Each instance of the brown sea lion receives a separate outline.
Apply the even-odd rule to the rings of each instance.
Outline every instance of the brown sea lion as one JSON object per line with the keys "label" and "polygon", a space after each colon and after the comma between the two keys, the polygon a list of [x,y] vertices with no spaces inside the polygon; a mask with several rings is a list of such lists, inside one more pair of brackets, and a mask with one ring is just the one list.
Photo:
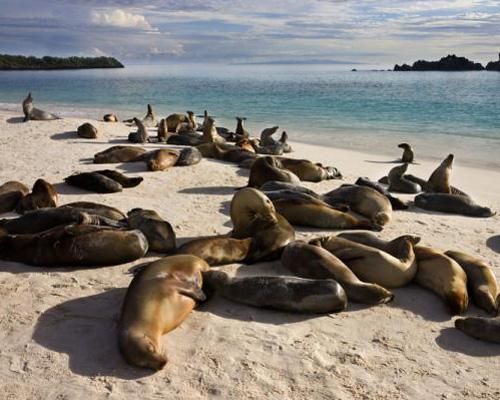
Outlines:
{"label": "brown sea lion", "polygon": [[484,207],[477,204],[468,196],[440,193],[423,193],[417,196],[416,195],[414,202],[415,206],[426,210],[435,211],[446,213],[457,214],[475,217],[480,217],[485,218],[493,216],[497,214],[488,207]]}
{"label": "brown sea lion", "polygon": [[412,147],[407,143],[402,143],[398,145],[398,148],[402,148],[404,150],[403,153],[401,160],[404,163],[413,163],[414,161],[414,153]]}
{"label": "brown sea lion", "polygon": [[146,151],[144,148],[132,146],[113,146],[105,150],[94,155],[94,163],[116,163],[127,162],[140,161],[140,160]]}
{"label": "brown sea lion", "polygon": [[103,175],[95,172],[86,172],[84,173],[77,173],[65,178],[64,180],[66,184],[80,188],[89,191],[99,193],[114,193],[123,191],[123,186],[119,183],[114,180]]}
{"label": "brown sea lion", "polygon": [[90,139],[94,139],[97,138],[98,134],[97,128],[95,127],[91,124],[87,122],[81,125],[77,128],[77,133],[79,137]]}
{"label": "brown sea lion", "polygon": [[288,142],[288,135],[286,131],[283,131],[281,136],[278,142],[279,142],[283,149],[283,152],[286,153],[291,153],[293,150],[291,146]]}
{"label": "brown sea lion", "polygon": [[406,193],[413,194],[421,192],[422,190],[421,186],[418,184],[406,179],[404,176],[408,168],[408,164],[404,163],[393,168],[389,171],[388,177],[389,185],[388,190],[391,192]]}
{"label": "brown sea lion", "polygon": [[225,143],[225,139],[217,133],[217,130],[215,126],[215,122],[213,118],[212,117],[208,117],[207,122],[203,129],[203,134],[201,138],[202,143]]}
{"label": "brown sea lion", "polygon": [[180,246],[177,250],[176,254],[188,254],[199,257],[207,262],[211,266],[216,266],[241,262],[247,258],[249,252],[252,239],[251,238],[239,239],[223,236],[212,236],[214,237],[197,238],[189,241]]}
{"label": "brown sea lion", "polygon": [[160,370],[167,364],[167,358],[161,348],[160,340],[162,335],[174,329],[181,324],[196,305],[196,301],[204,301],[206,297],[202,291],[203,279],[201,272],[209,270],[209,266],[202,260],[196,257],[187,255],[179,255],[164,258],[149,264],[134,277],[127,291],[123,304],[119,323],[118,342],[120,351],[128,363],[135,366]]}
{"label": "brown sea lion", "polygon": [[282,164],[274,157],[265,156],[263,157],[257,158],[250,169],[250,173],[248,186],[258,188],[268,181],[278,181],[296,183],[300,183],[300,178],[292,172],[282,168]]}
{"label": "brown sea lion", "polygon": [[462,267],[466,274],[468,290],[474,303],[479,307],[491,314],[498,312],[500,297],[500,289],[497,283],[495,275],[491,267],[480,259],[465,253],[457,251],[448,251],[444,254],[453,259]]}
{"label": "brown sea lion", "polygon": [[327,250],[344,262],[361,280],[368,282],[375,283],[388,288],[394,288],[406,286],[413,280],[417,271],[417,264],[413,247],[413,242],[412,237],[403,236],[395,240],[392,254],[382,250],[339,237],[333,236],[325,237],[311,240],[310,244],[319,246]]}
{"label": "brown sea lion", "polygon": [[401,251],[405,252],[409,242],[414,246],[420,242],[421,238],[414,235],[403,235],[391,240],[384,240],[379,238],[374,234],[370,232],[348,232],[339,234],[336,236],[352,241],[384,251],[398,258]]}
{"label": "brown sea lion", "polygon": [[180,156],[180,152],[178,150],[168,149],[160,149],[151,151],[144,155],[144,160],[146,161],[147,167],[149,171],[162,171],[167,169],[175,165],[178,160]]}
{"label": "brown sea lion", "polygon": [[272,127],[263,129],[260,136],[260,145],[262,146],[266,146],[275,145],[276,141],[272,136],[279,128],[279,126],[274,126]]}
{"label": "brown sea lion", "polygon": [[392,219],[392,207],[390,201],[383,195],[370,187],[354,185],[342,185],[342,186],[323,195],[323,201],[333,206],[337,204],[346,204],[354,211],[368,218],[379,225],[385,225]]}
{"label": "brown sea lion", "polygon": [[83,201],[78,202],[74,202],[65,204],[60,206],[59,208],[65,208],[69,207],[78,209],[84,211],[88,212],[89,214],[93,214],[118,221],[126,219],[127,217],[124,213],[116,208],[102,204],[91,202]]}
{"label": "brown sea lion", "polygon": [[214,158],[224,161],[240,164],[240,163],[250,159],[253,160],[257,158],[256,154],[245,149],[243,149],[237,146],[233,148],[225,149],[217,143],[213,143],[213,152]]}
{"label": "brown sea lion", "polygon": [[43,179],[37,179],[32,189],[31,193],[23,197],[19,202],[16,208],[16,212],[23,213],[30,210],[34,210],[42,208],[46,208],[57,207],[58,198],[58,194],[54,186],[48,182]]}
{"label": "brown sea lion", "polygon": [[176,132],[178,125],[182,123],[186,123],[190,121],[187,115],[183,114],[179,114],[175,113],[176,114],[170,114],[166,119],[168,130],[170,132]]}
{"label": "brown sea lion", "polygon": [[208,286],[226,299],[251,306],[292,312],[315,313],[329,313],[343,311],[347,306],[347,297],[343,288],[335,281],[331,279],[306,279],[294,277],[262,276],[231,278],[225,272],[212,270],[203,273],[204,287]]}
{"label": "brown sea lion", "polygon": [[167,140],[173,133],[169,133],[167,124],[166,119],[161,119],[161,120],[158,125],[157,136],[158,142],[166,142]]}
{"label": "brown sea lion", "polygon": [[334,167],[325,167],[320,163],[312,163],[310,160],[281,157],[278,160],[282,168],[286,169],[298,176],[300,180],[305,181],[317,182],[330,179],[341,179],[342,177],[341,173]]}
{"label": "brown sea lion", "polygon": [[118,171],[106,169],[107,170],[98,170],[92,172],[98,173],[107,177],[119,183],[125,188],[130,188],[138,186],[142,182],[144,178],[140,177],[128,177]]}
{"label": "brown sea lion", "polygon": [[193,147],[189,147],[180,150],[180,154],[175,166],[189,166],[194,165],[199,163],[203,157],[201,153],[197,148]]}
{"label": "brown sea lion", "polygon": [[105,114],[103,117],[103,121],[106,122],[119,122],[119,121],[118,117],[114,114]]}
{"label": "brown sea lion", "polygon": [[147,103],[147,113],[143,119],[141,121],[144,126],[154,128],[158,126],[158,122],[156,118],[156,116],[151,105]]}
{"label": "brown sea lion", "polygon": [[340,283],[347,294],[348,299],[358,303],[371,304],[378,304],[390,302],[395,297],[390,291],[376,284],[362,282],[343,262],[328,251],[320,247],[311,245],[301,241],[296,241],[287,245],[283,252],[281,259],[283,266],[300,277],[315,279],[333,279]]}
{"label": "brown sea lion", "polygon": [[467,277],[465,272],[457,262],[443,253],[432,248],[418,245],[414,247],[418,265],[418,270],[414,281],[419,285],[432,291],[442,298],[448,306],[452,315],[464,313],[468,307]]}
{"label": "brown sea lion", "polygon": [[132,143],[145,143],[150,141],[148,133],[146,128],[142,121],[136,118],[133,119],[137,127],[137,131],[135,132],[131,132],[128,136],[128,141]]}
{"label": "brown sea lion", "polygon": [[260,187],[259,191],[260,190],[264,192],[283,191],[291,191],[306,194],[317,199],[321,199],[321,195],[312,190],[305,187],[299,184],[295,184],[287,182],[273,181],[268,181]]}
{"label": "brown sea lion", "polygon": [[46,111],[33,107],[33,100],[32,96],[30,92],[24,100],[22,104],[23,112],[25,116],[24,121],[25,122],[32,120],[44,121],[60,119],[57,115],[52,114]]}
{"label": "brown sea lion", "polygon": [[195,115],[193,111],[187,111],[186,114],[187,112],[188,121],[186,122],[181,123],[177,126],[176,131],[177,133],[181,134],[184,132],[194,132],[196,131],[198,127],[198,123],[196,122]]}
{"label": "brown sea lion", "polygon": [[386,189],[376,182],[372,181],[365,177],[361,177],[356,180],[355,185],[366,186],[378,191],[380,193],[387,197],[389,200],[394,211],[395,210],[401,210],[408,209],[408,204],[397,198],[391,195]]}
{"label": "brown sea lion", "polygon": [[24,263],[31,265],[48,267],[63,266],[99,266],[116,265],[133,261],[142,257],[146,254],[148,247],[148,241],[141,232],[137,230],[126,231],[91,225],[64,225],[35,234],[9,235],[0,236],[0,259]]}
{"label": "brown sea lion", "polygon": [[3,213],[13,211],[22,198],[29,193],[29,188],[21,182],[15,181],[8,181],[0,186],[0,213]]}
{"label": "brown sea lion", "polygon": [[432,173],[423,188],[425,192],[436,193],[446,193],[451,194],[450,179],[454,156],[453,154],[449,154],[442,162]]}
{"label": "brown sea lion", "polygon": [[255,153],[255,150],[250,139],[246,138],[242,139],[241,139],[236,142],[236,146],[240,148],[249,152]]}
{"label": "brown sea lion", "polygon": [[236,129],[235,131],[235,135],[237,139],[248,138],[251,136],[249,132],[243,128],[243,121],[247,120],[246,119],[245,117],[236,117],[237,123]]}
{"label": "brown sea lion", "polygon": [[135,208],[127,213],[128,217],[128,223],[131,228],[140,230],[144,234],[148,241],[149,245],[149,250],[162,253],[167,253],[174,250],[176,247],[176,235],[170,223],[164,220],[153,210],[146,210],[139,208]]}
{"label": "brown sea lion", "polygon": [[455,320],[455,327],[471,337],[488,342],[500,344],[500,317],[494,318],[470,317],[468,318],[459,318]]}

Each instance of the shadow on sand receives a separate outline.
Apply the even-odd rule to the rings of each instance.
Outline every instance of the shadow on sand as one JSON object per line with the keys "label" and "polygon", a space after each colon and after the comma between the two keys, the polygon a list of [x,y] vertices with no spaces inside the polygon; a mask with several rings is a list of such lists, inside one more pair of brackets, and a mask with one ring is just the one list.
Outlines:
{"label": "shadow on sand", "polygon": [[456,352],[475,357],[485,357],[500,356],[500,345],[481,341],[468,336],[456,328],[446,328],[441,330],[440,334],[436,339],[436,343],[445,350]]}
{"label": "shadow on sand", "polygon": [[208,186],[204,187],[200,187],[188,188],[180,190],[179,193],[192,194],[196,194],[219,195],[230,195],[236,193],[236,188],[232,186]]}
{"label": "shadow on sand", "polygon": [[496,235],[487,239],[486,244],[491,250],[497,253],[500,253],[500,235]]}
{"label": "shadow on sand", "polygon": [[22,123],[25,122],[24,119],[24,117],[11,117],[6,120],[7,123],[12,124]]}
{"label": "shadow on sand", "polygon": [[54,140],[58,140],[75,139],[80,139],[76,131],[65,131],[67,132],[63,132],[51,135],[50,138]]}

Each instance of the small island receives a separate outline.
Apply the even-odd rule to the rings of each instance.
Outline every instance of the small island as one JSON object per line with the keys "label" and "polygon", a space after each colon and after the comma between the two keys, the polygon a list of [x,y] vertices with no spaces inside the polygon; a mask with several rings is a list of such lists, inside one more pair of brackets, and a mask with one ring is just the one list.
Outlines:
{"label": "small island", "polygon": [[124,68],[124,65],[119,61],[112,57],[66,57],[66,58],[46,56],[41,58],[30,56],[14,55],[0,54],[0,70],[53,70],[76,69],[112,68]]}
{"label": "small island", "polygon": [[400,65],[396,64],[393,71],[480,71],[485,69],[483,65],[479,63],[476,63],[464,57],[458,57],[453,54],[442,58],[438,61],[431,61],[421,60],[414,62],[412,66],[406,64]]}
{"label": "small island", "polygon": [[499,71],[500,73],[500,54],[499,52],[499,57],[498,61],[493,61],[489,62],[486,66],[486,70],[491,71]]}

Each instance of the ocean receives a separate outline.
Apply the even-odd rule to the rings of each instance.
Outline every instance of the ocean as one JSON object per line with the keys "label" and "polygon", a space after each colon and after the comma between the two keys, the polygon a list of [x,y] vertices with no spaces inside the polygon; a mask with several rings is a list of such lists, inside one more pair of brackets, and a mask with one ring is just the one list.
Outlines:
{"label": "ocean", "polygon": [[159,116],[191,110],[200,115],[206,109],[215,117],[219,125],[235,129],[235,116],[246,117],[246,129],[258,136],[264,127],[278,125],[289,134],[290,140],[299,141],[398,157],[401,151],[395,145],[405,141],[412,144],[418,157],[438,160],[450,153],[455,153],[457,163],[500,168],[500,72],[424,72],[352,71],[347,66],[311,65],[173,65],[132,65],[123,69],[59,71],[0,71],[0,108],[21,111],[21,102],[29,90],[33,93],[34,105],[65,116],[101,118],[104,113],[114,112],[122,119],[145,114],[146,104],[151,103]]}

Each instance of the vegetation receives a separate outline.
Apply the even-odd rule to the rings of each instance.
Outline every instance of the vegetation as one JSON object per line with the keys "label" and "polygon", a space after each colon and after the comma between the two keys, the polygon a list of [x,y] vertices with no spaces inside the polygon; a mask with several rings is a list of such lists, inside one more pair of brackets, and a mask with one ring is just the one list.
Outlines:
{"label": "vegetation", "polygon": [[41,58],[30,56],[0,54],[0,70],[47,70],[70,69],[104,68],[124,68],[123,64],[113,57],[68,57],[66,58],[46,56]]}

